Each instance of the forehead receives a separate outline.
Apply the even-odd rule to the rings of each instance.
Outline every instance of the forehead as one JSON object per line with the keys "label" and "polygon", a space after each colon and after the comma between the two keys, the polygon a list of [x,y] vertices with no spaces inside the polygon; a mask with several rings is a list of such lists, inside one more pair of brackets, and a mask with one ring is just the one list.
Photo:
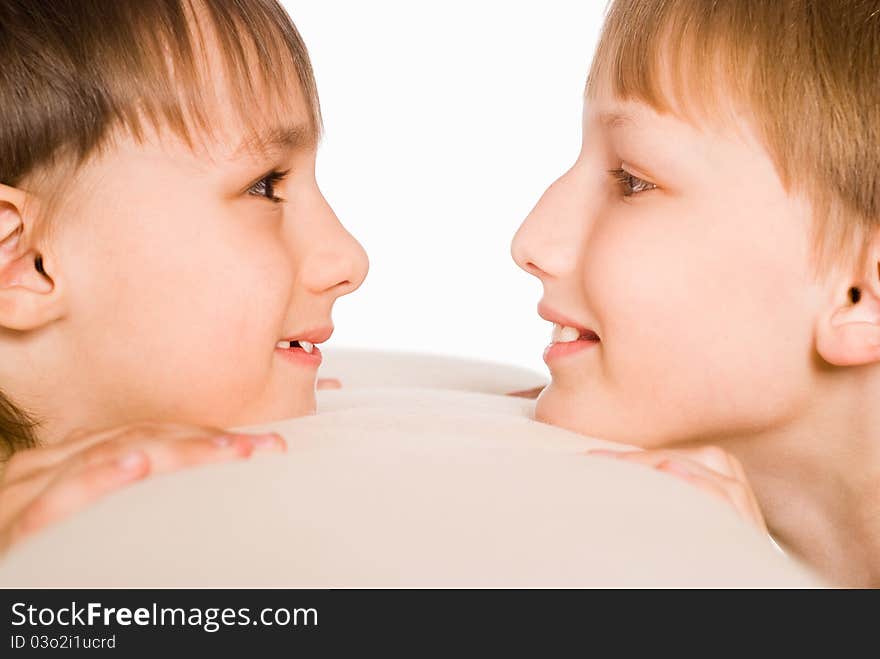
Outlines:
{"label": "forehead", "polygon": [[211,125],[195,131],[192,150],[196,155],[224,159],[236,159],[265,156],[274,152],[291,148],[316,148],[320,135],[319,129],[315,124],[307,101],[295,77],[281,90],[265,85],[257,87],[250,99],[254,110],[245,116],[230,99],[230,90],[223,84],[216,86],[209,105],[205,106],[205,114]]}
{"label": "forehead", "polygon": [[[741,105],[722,83],[702,95],[699,88],[682,83],[676,76],[667,60],[666,64],[658,63],[655,69],[656,75],[650,87],[623,85],[612,79],[607,69],[591,76],[584,97],[584,120],[610,133],[651,134],[654,140],[686,140],[693,145],[716,142],[734,143],[752,149],[764,150],[752,113]],[[681,77],[687,73],[676,72]]]}
{"label": "forehead", "polygon": [[[750,142],[756,133],[755,108],[744,88],[746,73],[749,69],[728,35],[716,34],[716,40],[707,46],[706,41],[712,31],[708,27],[697,33],[684,27],[689,12],[684,5],[677,5],[677,10],[661,11],[656,4],[651,11],[659,11],[655,24],[647,25],[635,4],[623,2],[611,27],[602,37],[591,66],[584,94],[586,102],[629,106],[619,114],[656,124],[659,119],[674,118],[698,132],[716,135],[732,135]],[[639,125],[622,116],[609,122],[609,126]]]}

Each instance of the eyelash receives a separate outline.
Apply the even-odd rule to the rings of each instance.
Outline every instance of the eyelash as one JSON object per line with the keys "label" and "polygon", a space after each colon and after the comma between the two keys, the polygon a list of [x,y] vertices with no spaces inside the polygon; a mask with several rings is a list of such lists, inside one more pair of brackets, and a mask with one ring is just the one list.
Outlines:
{"label": "eyelash", "polygon": [[248,190],[249,194],[267,199],[275,203],[280,203],[286,201],[285,199],[278,197],[274,194],[274,186],[283,181],[291,170],[286,170],[282,171],[274,170],[253,184]]}
{"label": "eyelash", "polygon": [[609,173],[613,175],[617,182],[623,190],[623,195],[629,197],[640,193],[649,191],[657,188],[656,184],[651,183],[644,180],[631,174],[622,168],[609,170]]}

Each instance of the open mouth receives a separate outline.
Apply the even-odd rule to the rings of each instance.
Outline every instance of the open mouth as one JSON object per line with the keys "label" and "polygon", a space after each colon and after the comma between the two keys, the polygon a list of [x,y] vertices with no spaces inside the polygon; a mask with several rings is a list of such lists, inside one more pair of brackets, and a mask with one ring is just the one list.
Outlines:
{"label": "open mouth", "polygon": [[277,348],[286,349],[292,349],[299,348],[309,354],[313,353],[315,346],[313,343],[307,341],[287,340],[281,340],[276,345]]}
{"label": "open mouth", "polygon": [[551,365],[560,359],[589,350],[600,343],[600,338],[595,332],[589,329],[554,323],[551,338],[551,342],[545,349],[543,355],[545,363]]}
{"label": "open mouth", "polygon": [[591,330],[562,325],[558,323],[554,323],[551,335],[551,343],[555,344],[560,343],[569,343],[577,341],[586,341],[599,342],[600,338],[595,332]]}
{"label": "open mouth", "polygon": [[334,331],[331,323],[323,326],[310,329],[301,329],[289,330],[288,336],[277,341],[275,345],[275,354],[287,362],[303,367],[311,369],[319,367],[323,359],[322,353],[319,346],[328,340]]}

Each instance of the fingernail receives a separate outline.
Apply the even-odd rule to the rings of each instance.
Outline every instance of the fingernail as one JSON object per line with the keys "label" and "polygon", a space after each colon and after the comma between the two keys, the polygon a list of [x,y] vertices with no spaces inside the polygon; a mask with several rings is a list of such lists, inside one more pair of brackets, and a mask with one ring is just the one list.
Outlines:
{"label": "fingernail", "polygon": [[142,466],[145,457],[139,452],[135,451],[127,454],[120,458],[117,462],[117,466],[121,469],[128,471],[137,469]]}
{"label": "fingernail", "polygon": [[283,440],[279,435],[272,433],[271,434],[257,435],[251,437],[251,442],[254,447],[259,449],[272,448],[281,448],[283,445]]}
{"label": "fingernail", "polygon": [[213,438],[212,441],[216,446],[221,447],[227,447],[231,445],[233,440],[232,436],[226,435],[221,435]]}

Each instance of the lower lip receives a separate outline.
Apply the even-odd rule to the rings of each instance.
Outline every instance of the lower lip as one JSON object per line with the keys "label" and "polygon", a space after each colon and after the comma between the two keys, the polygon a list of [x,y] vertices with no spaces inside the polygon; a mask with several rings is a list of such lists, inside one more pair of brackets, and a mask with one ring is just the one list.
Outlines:
{"label": "lower lip", "polygon": [[550,364],[551,362],[592,348],[599,344],[599,341],[594,339],[580,339],[576,341],[560,343],[552,343],[548,345],[543,354],[543,358],[546,364]]}
{"label": "lower lip", "polygon": [[297,365],[309,368],[317,368],[322,363],[322,354],[316,345],[312,353],[308,353],[300,347],[288,348],[275,348],[275,352],[280,354],[283,358]]}

